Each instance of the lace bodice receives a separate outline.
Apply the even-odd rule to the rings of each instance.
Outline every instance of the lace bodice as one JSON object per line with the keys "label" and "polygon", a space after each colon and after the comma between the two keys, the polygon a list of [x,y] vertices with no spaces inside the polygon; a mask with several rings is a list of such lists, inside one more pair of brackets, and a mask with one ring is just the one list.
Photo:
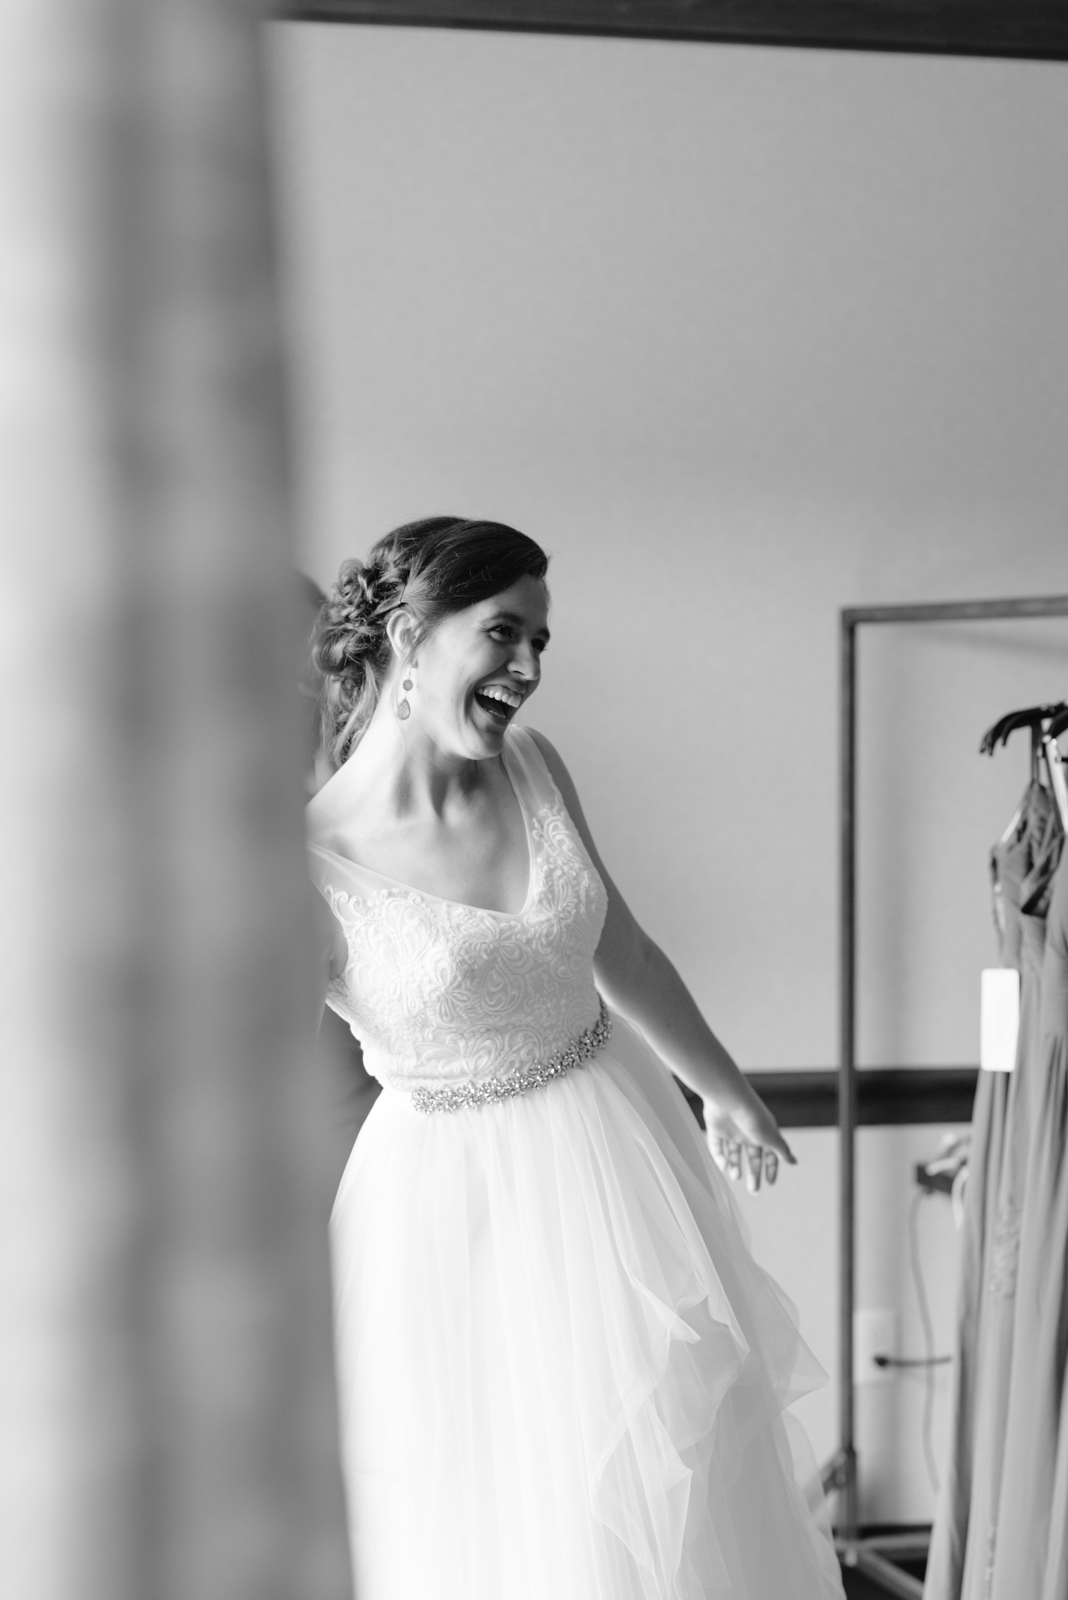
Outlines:
{"label": "lace bodice", "polygon": [[531,880],[523,910],[509,915],[445,900],[377,874],[310,840],[311,874],[342,925],[349,954],[344,972],[331,983],[327,999],[362,1043],[366,1068],[385,1085],[408,1092],[523,1073],[568,1045],[596,1022],[600,1008],[593,977],[593,960],[607,909],[607,895],[532,736],[521,728],[509,729],[502,758],[526,820]]}

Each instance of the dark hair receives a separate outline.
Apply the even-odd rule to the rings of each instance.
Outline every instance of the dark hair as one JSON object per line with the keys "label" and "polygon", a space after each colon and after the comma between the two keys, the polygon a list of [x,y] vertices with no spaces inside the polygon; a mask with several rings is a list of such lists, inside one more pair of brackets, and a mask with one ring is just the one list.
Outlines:
{"label": "dark hair", "polygon": [[401,605],[411,610],[416,626],[412,652],[443,617],[500,594],[524,576],[543,579],[549,558],[532,539],[505,524],[440,516],[405,524],[379,539],[364,562],[353,558],[343,563],[333,590],[318,614],[314,660],[323,676],[323,739],[326,750],[338,766],[348,757],[370,720],[394,656],[385,630],[388,616]]}

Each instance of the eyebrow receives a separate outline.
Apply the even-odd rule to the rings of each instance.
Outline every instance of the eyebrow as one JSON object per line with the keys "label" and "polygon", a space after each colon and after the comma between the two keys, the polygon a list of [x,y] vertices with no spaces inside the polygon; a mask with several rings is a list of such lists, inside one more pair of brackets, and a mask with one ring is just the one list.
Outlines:
{"label": "eyebrow", "polygon": [[[492,615],[489,622],[506,621],[521,628],[527,625],[527,619],[517,613],[503,610]],[[546,625],[536,631],[548,641],[551,637],[550,631]]]}

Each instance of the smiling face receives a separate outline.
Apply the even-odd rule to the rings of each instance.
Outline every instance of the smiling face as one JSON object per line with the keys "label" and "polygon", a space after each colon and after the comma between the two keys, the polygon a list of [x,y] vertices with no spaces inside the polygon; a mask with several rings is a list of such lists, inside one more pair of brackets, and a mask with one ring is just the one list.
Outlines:
{"label": "smiling face", "polygon": [[443,618],[416,650],[412,673],[416,686],[410,697],[411,715],[405,731],[427,734],[441,750],[470,759],[482,759],[499,754],[506,729],[519,707],[531,696],[540,679],[540,657],[548,642],[548,593],[544,581],[525,576],[499,594]]}

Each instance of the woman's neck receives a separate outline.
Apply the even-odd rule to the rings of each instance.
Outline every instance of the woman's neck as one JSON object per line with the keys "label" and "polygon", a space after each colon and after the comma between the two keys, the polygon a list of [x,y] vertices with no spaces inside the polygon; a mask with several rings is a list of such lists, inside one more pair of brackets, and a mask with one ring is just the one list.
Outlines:
{"label": "woman's neck", "polygon": [[417,725],[400,724],[387,708],[380,705],[347,765],[355,791],[373,801],[376,810],[385,809],[397,817],[412,819],[419,816],[442,818],[446,811],[463,804],[486,785],[488,763],[446,751]]}

